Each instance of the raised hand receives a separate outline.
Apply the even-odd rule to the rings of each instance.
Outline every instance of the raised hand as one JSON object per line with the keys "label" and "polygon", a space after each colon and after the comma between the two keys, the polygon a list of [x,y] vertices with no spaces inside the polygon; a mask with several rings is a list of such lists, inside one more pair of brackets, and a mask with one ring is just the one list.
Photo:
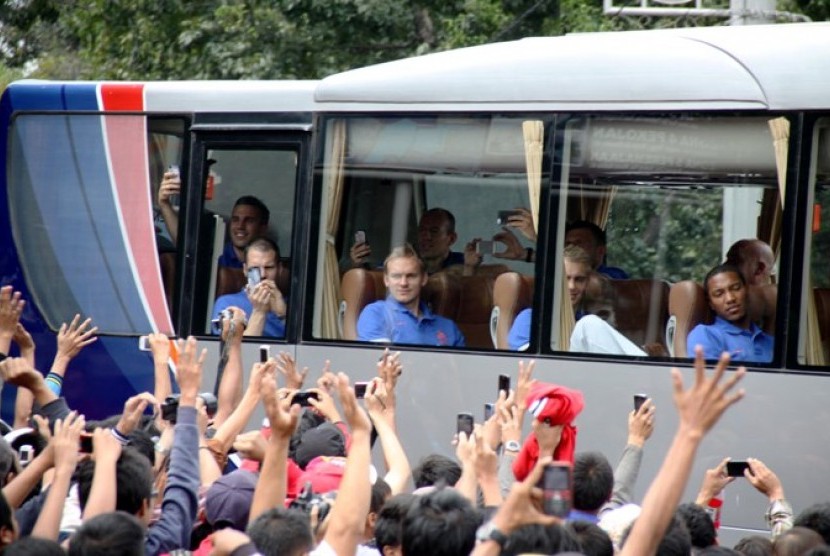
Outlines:
{"label": "raised hand", "polygon": [[276,369],[285,379],[286,387],[294,389],[301,389],[308,372],[308,367],[305,367],[299,372],[296,362],[291,354],[283,351],[279,353],[276,359]]}
{"label": "raised hand", "polygon": [[54,360],[66,360],[67,362],[76,356],[86,346],[96,341],[98,328],[91,325],[92,319],[88,318],[82,322],[80,320],[80,315],[76,314],[70,324],[62,323],[57,336],[57,352]]}

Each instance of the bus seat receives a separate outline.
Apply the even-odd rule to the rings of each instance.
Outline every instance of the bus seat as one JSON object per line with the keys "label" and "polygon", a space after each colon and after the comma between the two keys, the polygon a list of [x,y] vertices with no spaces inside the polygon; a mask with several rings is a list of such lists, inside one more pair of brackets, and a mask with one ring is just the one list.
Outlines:
{"label": "bus seat", "polygon": [[615,328],[638,346],[647,346],[650,355],[669,355],[664,345],[666,323],[668,319],[669,294],[670,288],[668,282],[661,280],[644,279],[610,280],[614,293]]}
{"label": "bus seat", "polygon": [[674,332],[672,340],[673,349],[671,353],[673,357],[684,358],[689,356],[686,349],[686,339],[690,331],[697,325],[702,323],[707,324],[711,323],[713,318],[702,286],[694,281],[686,280],[672,284],[669,295],[669,314],[674,323]]}
{"label": "bus seat", "polygon": [[491,340],[497,349],[508,349],[508,335],[517,314],[532,304],[534,285],[535,280],[533,276],[527,276],[514,272],[505,272],[496,278],[493,289],[493,306],[490,319],[490,330]]}
{"label": "bus seat", "polygon": [[477,275],[460,277],[460,302],[454,320],[464,335],[467,347],[490,349],[494,347],[490,332],[490,317],[493,305],[494,284],[499,275]]}
{"label": "bus seat", "polygon": [[[357,324],[360,313],[369,303],[386,298],[386,287],[383,280],[384,270],[369,270],[358,268],[348,270],[343,276],[341,282],[341,292],[342,300],[340,310],[342,337],[346,340],[357,340]],[[439,272],[429,277],[429,281],[422,291],[421,298],[430,308],[434,312],[453,320],[458,312],[460,297],[459,293],[461,285],[459,281],[447,273]]]}
{"label": "bus seat", "polygon": [[[219,297],[226,294],[239,292],[247,283],[247,279],[241,268],[233,268],[219,265],[217,275],[215,298]],[[281,259],[281,263],[278,269],[276,281],[277,286],[287,302],[290,292],[290,281],[291,263],[290,259]]]}
{"label": "bus seat", "polygon": [[830,361],[830,288],[814,288],[814,292],[820,337],[824,352],[826,362]]}

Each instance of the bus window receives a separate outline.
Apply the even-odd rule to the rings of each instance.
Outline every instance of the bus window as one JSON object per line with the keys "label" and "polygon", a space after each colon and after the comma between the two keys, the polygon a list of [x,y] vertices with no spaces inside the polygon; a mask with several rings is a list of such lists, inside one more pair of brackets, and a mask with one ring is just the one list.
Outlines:
{"label": "bus window", "polygon": [[[313,331],[316,338],[388,342],[401,344],[492,349],[497,345],[493,316],[495,284],[503,274],[526,276],[532,275],[536,233],[534,214],[538,214],[540,171],[535,171],[535,188],[529,188],[523,125],[529,119],[518,116],[413,116],[405,118],[379,115],[373,117],[333,118],[324,121],[322,157],[316,165],[315,180],[323,194],[323,220],[320,224],[317,267],[324,270],[317,277]],[[414,295],[408,286],[400,290],[385,280],[383,262],[395,248],[410,244],[424,264],[423,280],[419,280]],[[540,139],[544,122],[534,120]],[[541,138],[536,158],[541,169]],[[392,311],[400,311],[401,318],[390,316]]]}
{"label": "bus window", "polygon": [[[554,350],[605,355],[675,357],[691,357],[686,341],[703,345],[708,358],[717,358],[722,350],[733,352],[733,359],[765,363],[772,361],[776,289],[769,283],[774,263],[774,251],[780,235],[765,216],[778,200],[778,176],[772,128],[767,118],[683,117],[597,117],[575,117],[564,125],[560,157],[558,254],[556,265],[562,283],[555,290],[551,346]],[[766,274],[756,277],[740,263],[752,250],[763,251]],[[737,272],[717,272],[710,277],[708,297],[702,287],[707,272],[724,262],[728,255]]]}
{"label": "bus window", "polygon": [[[199,229],[193,322],[193,330],[198,333],[218,334],[222,311],[231,307],[242,309],[249,320],[245,335],[284,339],[286,335],[285,325],[290,291],[291,251],[299,147],[294,145],[245,143],[229,146],[227,142],[204,141],[201,146],[204,153],[203,202]],[[250,246],[246,262],[245,249]]]}
{"label": "bus window", "polygon": [[815,366],[825,366],[830,359],[830,254],[830,183],[830,121],[825,119],[818,122],[814,131],[812,159],[810,177],[812,185],[812,213],[808,215],[805,246],[808,255],[805,259],[805,269],[802,287],[804,297],[802,303],[799,350],[799,363]]}
{"label": "bus window", "polygon": [[165,294],[159,253],[163,242],[154,231],[152,185],[158,168],[179,153],[184,124],[182,119],[169,118],[164,129],[156,129],[154,120],[145,116],[117,114],[21,114],[15,116],[9,133],[8,184],[11,222],[22,270],[33,297],[46,322],[54,329],[77,313],[91,317],[103,334],[140,334],[152,330],[172,334],[173,328]]}

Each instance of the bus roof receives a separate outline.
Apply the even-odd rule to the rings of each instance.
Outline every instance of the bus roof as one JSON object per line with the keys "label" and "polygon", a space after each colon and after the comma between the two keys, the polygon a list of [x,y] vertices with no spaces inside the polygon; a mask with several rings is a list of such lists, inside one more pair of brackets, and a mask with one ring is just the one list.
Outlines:
{"label": "bus roof", "polygon": [[323,79],[314,96],[323,111],[378,110],[382,111],[501,110],[585,110],[806,109],[830,107],[830,23],[696,28],[649,31],[574,34],[560,37],[529,38],[426,55],[349,71]]}
{"label": "bus roof", "polygon": [[281,112],[312,113],[314,108],[313,93],[318,81],[176,81],[132,82],[64,82],[56,81],[24,80],[10,84],[4,94],[14,110],[125,110],[184,113],[199,112]]}

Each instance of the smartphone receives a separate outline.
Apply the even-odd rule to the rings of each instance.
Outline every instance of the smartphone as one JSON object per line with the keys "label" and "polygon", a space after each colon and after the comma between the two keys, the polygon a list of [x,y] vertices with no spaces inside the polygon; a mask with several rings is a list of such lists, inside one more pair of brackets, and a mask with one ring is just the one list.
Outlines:
{"label": "smartphone", "polygon": [[80,453],[90,454],[93,453],[93,439],[92,434],[88,433],[82,433],[80,436],[80,444],[79,449]]}
{"label": "smartphone", "polygon": [[294,394],[292,400],[292,404],[298,404],[302,407],[310,407],[311,405],[309,402],[310,399],[314,399],[319,401],[319,396],[316,392],[306,391],[302,391]]}
{"label": "smartphone", "polygon": [[482,240],[476,243],[476,253],[481,254],[491,254],[494,252],[495,242],[488,240]]}
{"label": "smartphone", "polygon": [[497,220],[497,225],[506,225],[508,222],[510,217],[520,213],[514,210],[502,210],[498,211]]}
{"label": "smartphone", "polygon": [[543,511],[548,515],[565,518],[569,515],[572,507],[572,467],[569,462],[558,461],[548,464],[545,468],[543,474],[538,485],[543,491]]}
{"label": "smartphone", "polygon": [[354,389],[355,395],[357,399],[361,399],[365,398],[366,391],[369,383],[367,382],[355,382]]}
{"label": "smartphone", "polygon": [[727,476],[732,477],[744,477],[744,470],[749,469],[749,464],[745,461],[729,461],[726,465]]}
{"label": "smartphone", "polygon": [[144,335],[139,337],[139,350],[142,351],[151,351],[150,343],[149,342],[149,337],[146,335]]}
{"label": "smartphone", "polygon": [[638,412],[643,404],[648,398],[648,395],[644,394],[635,394],[634,397],[634,408],[635,412]]}
{"label": "smartphone", "polygon": [[474,418],[472,414],[468,413],[459,413],[457,416],[457,432],[459,433],[464,432],[469,437],[473,434],[474,426]]}
{"label": "smartphone", "polygon": [[485,403],[484,406],[484,421],[485,421],[489,420],[492,416],[495,410],[495,404],[493,403]]}
{"label": "smartphone", "polygon": [[24,467],[29,464],[32,460],[34,456],[34,448],[30,445],[22,445],[18,450],[19,461],[20,465]]}
{"label": "smartphone", "polygon": [[355,243],[356,244],[366,243],[366,236],[365,231],[361,230],[359,230],[355,233],[354,237]]}
{"label": "smartphone", "polygon": [[[180,194],[174,194],[169,197],[170,205],[174,208],[180,208]],[[172,164],[167,168],[166,173],[173,173],[176,177],[180,179],[180,170],[179,166],[175,164]]]}
{"label": "smartphone", "polygon": [[260,363],[266,363],[270,357],[270,346],[266,345],[260,345],[259,351],[259,355]]}
{"label": "smartphone", "polygon": [[252,267],[247,272],[247,284],[250,289],[260,283],[262,278],[261,269],[258,267]]}
{"label": "smartphone", "polygon": [[498,390],[497,394],[502,391],[504,391],[506,395],[509,395],[510,389],[510,376],[505,374],[500,374],[498,380]]}

